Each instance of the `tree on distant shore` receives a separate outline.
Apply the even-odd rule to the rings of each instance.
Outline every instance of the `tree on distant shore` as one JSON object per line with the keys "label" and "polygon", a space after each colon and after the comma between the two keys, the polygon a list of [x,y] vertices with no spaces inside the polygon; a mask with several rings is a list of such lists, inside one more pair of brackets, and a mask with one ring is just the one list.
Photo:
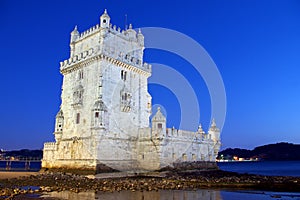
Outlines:
{"label": "tree on distant shore", "polygon": [[33,158],[38,159],[42,159],[43,153],[43,151],[41,150],[37,150],[21,149],[23,150],[18,150],[8,151],[4,152],[4,156],[7,157],[11,157],[27,159]]}
{"label": "tree on distant shore", "polygon": [[257,158],[261,160],[300,160],[300,155],[295,152],[300,152],[300,145],[296,144],[281,142],[282,143],[270,144],[257,147],[252,150],[243,149],[235,148],[234,149],[230,148],[224,150],[219,152],[218,156],[219,160],[221,157],[229,159],[231,159],[235,156],[242,158],[248,159],[253,158]]}

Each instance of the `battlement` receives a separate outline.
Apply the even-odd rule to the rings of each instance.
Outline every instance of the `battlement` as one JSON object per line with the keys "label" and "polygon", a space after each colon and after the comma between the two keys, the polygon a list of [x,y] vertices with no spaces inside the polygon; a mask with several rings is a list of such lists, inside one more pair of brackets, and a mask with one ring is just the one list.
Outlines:
{"label": "battlement", "polygon": [[80,40],[81,40],[95,33],[99,32],[100,28],[100,25],[98,24],[96,25],[81,33],[80,33],[78,38],[77,41]]}
{"label": "battlement", "polygon": [[186,139],[191,140],[202,140],[200,141],[208,140],[206,141],[211,140],[211,137],[210,139],[209,134],[203,133],[205,134],[201,134],[198,132],[194,132],[190,131],[180,130],[173,128],[167,128],[166,131],[166,136],[170,138]]}
{"label": "battlement", "polygon": [[71,33],[71,37],[70,44],[71,49],[70,58],[60,62],[60,67],[61,71],[72,68],[76,71],[76,66],[81,65],[80,63],[88,62],[86,63],[88,64],[92,63],[90,61],[98,60],[98,58],[110,58],[107,60],[112,61],[122,67],[126,65],[126,64],[131,66],[127,68],[133,69],[131,68],[135,67],[151,75],[151,65],[143,62],[144,37],[140,30],[136,31],[132,29],[132,25],[130,24],[128,29],[123,30],[115,25],[109,23],[110,18],[105,10],[105,12],[101,17],[101,22],[81,33],[77,29],[77,25]]}
{"label": "battlement", "polygon": [[104,58],[120,66],[124,67],[129,66],[126,68],[132,68],[136,67],[139,69],[148,73],[151,73],[151,65],[147,63],[142,63],[142,61],[134,57],[131,57],[127,55],[123,55],[122,52],[113,52],[115,53],[110,52],[107,48],[102,49],[102,51],[98,49],[100,48],[93,49],[95,48],[90,48],[89,50],[81,52],[81,53],[72,57],[61,62],[60,63],[60,70],[63,71],[68,68],[72,67],[77,64],[83,63],[86,61],[88,62],[99,59]]}
{"label": "battlement", "polygon": [[88,50],[80,53],[79,55],[76,55],[72,57],[61,62],[60,63],[60,69],[63,70],[65,68],[69,67],[69,66],[77,63],[81,61],[83,61],[89,58],[93,55],[94,51],[94,49],[92,48]]}
{"label": "battlement", "polygon": [[56,143],[54,142],[46,142],[48,143],[44,143],[44,150],[56,150]]}
{"label": "battlement", "polygon": [[[144,42],[142,33],[139,30],[138,34],[133,28],[132,30],[132,25],[130,25],[130,28],[126,30],[123,30],[115,25],[110,24],[109,28],[108,29],[100,27],[100,24],[96,24],[96,25],[81,33],[77,33],[79,34],[78,37],[72,42],[78,42],[96,33],[99,33],[101,29],[102,30],[107,30],[108,32],[109,33],[119,37],[125,40],[130,41],[138,42],[140,46],[142,46],[144,45],[143,41]],[[143,39],[139,41],[139,38],[141,38]]]}

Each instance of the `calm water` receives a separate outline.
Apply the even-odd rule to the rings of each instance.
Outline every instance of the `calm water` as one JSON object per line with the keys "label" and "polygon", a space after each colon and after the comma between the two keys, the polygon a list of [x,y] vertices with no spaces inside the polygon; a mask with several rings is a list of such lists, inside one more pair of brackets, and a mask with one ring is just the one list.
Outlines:
{"label": "calm water", "polygon": [[261,162],[222,162],[218,163],[218,165],[222,170],[235,172],[242,173],[246,173],[263,175],[280,176],[296,176],[300,177],[300,161],[263,161]]}
{"label": "calm water", "polygon": [[300,193],[284,193],[282,192],[278,193],[255,191],[229,191],[207,190],[185,191],[177,191],[162,190],[158,191],[138,192],[125,191],[109,193],[110,192],[102,193],[89,192],[75,193],[65,191],[61,192],[52,192],[41,196],[44,197],[49,197],[61,199],[84,200],[91,200],[95,199],[108,200],[176,200],[238,200],[269,200],[273,199],[288,200],[296,200],[300,199]]}
{"label": "calm water", "polygon": [[[222,162],[218,163],[218,165],[222,170],[242,173],[247,173],[264,175],[279,176],[296,176],[300,177],[300,161],[264,161],[260,162]],[[12,161],[11,166],[11,170],[18,171],[24,171],[25,169],[25,162],[18,162]],[[39,171],[41,167],[41,162],[31,162],[30,165],[30,171]],[[1,171],[6,170],[6,161],[0,161],[0,169]]]}
{"label": "calm water", "polygon": [[[11,161],[11,166],[10,164],[11,169],[9,170],[14,171],[25,171],[26,166],[26,164],[25,162],[15,161]],[[27,169],[26,171],[39,171],[41,168],[41,162],[39,161],[31,161],[29,165],[29,170]],[[7,161],[0,161],[0,171],[6,171],[6,168],[8,164]],[[28,166],[28,163],[27,164]]]}

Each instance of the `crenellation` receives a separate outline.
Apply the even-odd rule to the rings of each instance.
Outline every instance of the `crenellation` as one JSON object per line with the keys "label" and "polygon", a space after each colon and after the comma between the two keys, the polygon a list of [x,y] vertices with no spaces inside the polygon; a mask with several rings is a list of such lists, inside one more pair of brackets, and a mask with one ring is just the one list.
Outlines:
{"label": "crenellation", "polygon": [[88,37],[93,35],[94,34],[99,32],[100,30],[100,25],[98,24],[94,26],[87,30],[86,30],[79,34],[79,36],[77,40],[75,41],[77,42],[81,41]]}
{"label": "crenellation", "polygon": [[[142,34],[139,32],[138,34],[134,29],[122,30],[119,26],[117,29],[117,26],[111,24],[108,29],[110,33],[114,34],[117,36],[122,37],[122,39],[124,39],[128,41],[132,41],[133,39],[136,43],[138,40],[138,35],[140,38]],[[76,41],[77,42],[86,38],[94,34],[95,33],[99,33],[101,29],[100,25],[98,24],[89,29],[84,31],[80,33],[79,32],[79,36]]]}
{"label": "crenellation", "polygon": [[[85,61],[95,54],[95,50],[92,48],[87,51],[82,52],[78,55],[73,56],[73,57],[61,62],[60,63],[60,68],[61,70],[65,70],[67,68],[71,67],[75,64],[80,62]],[[120,59],[123,61],[127,61],[125,62],[129,65],[120,65],[120,66],[129,68],[133,69],[133,66],[138,67],[138,68],[146,71],[151,73],[151,65],[147,63],[145,63],[141,64],[141,60],[138,59],[134,57],[129,57],[124,56],[124,59]],[[118,60],[120,53],[115,53],[112,55],[108,52],[105,53],[100,55],[101,58],[101,55],[104,55],[108,57],[109,55],[113,57],[117,57],[116,59],[109,59],[114,62],[120,63],[122,62],[117,62],[117,58]],[[135,71],[137,70],[132,70]]]}
{"label": "crenellation", "polygon": [[56,143],[54,142],[47,142],[45,143],[44,144],[44,150],[55,150],[56,148]]}

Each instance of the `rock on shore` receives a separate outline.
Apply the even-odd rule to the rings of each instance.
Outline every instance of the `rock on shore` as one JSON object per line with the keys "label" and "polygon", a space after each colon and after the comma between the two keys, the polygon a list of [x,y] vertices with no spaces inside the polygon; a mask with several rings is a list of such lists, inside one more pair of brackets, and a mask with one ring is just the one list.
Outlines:
{"label": "rock on shore", "polygon": [[[164,173],[164,177],[159,177],[148,174],[137,175],[132,177],[96,179],[98,178],[91,179],[84,176],[62,173],[43,173],[36,175],[11,179],[4,179],[0,180],[0,197],[7,197],[11,199],[16,196],[23,194],[29,194],[56,191],[60,192],[66,190],[78,193],[82,191],[99,191],[110,192],[128,190],[133,192],[138,191],[178,190],[192,190],[204,188],[233,189],[252,189],[280,191],[300,192],[300,177],[268,176],[241,174],[218,170],[214,171],[190,171],[180,172],[172,171]],[[27,185],[27,189],[23,187]]]}

